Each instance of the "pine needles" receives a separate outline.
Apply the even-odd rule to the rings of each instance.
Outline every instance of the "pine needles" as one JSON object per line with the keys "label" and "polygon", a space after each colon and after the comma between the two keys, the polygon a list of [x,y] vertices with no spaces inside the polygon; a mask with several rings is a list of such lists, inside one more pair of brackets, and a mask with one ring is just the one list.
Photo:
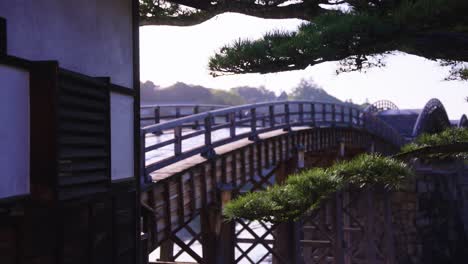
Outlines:
{"label": "pine needles", "polygon": [[[404,146],[403,147],[401,152],[404,153],[415,151],[424,148],[433,147],[463,143],[468,143],[468,128],[450,128],[440,133],[434,134],[423,134],[420,136],[413,142]],[[429,158],[443,159],[448,158],[455,158],[468,159],[468,150],[464,152],[452,153],[448,154],[444,153],[439,153],[431,154],[427,157]]]}
{"label": "pine needles", "polygon": [[391,158],[376,155],[365,154],[346,162],[340,162],[326,169],[318,168],[307,170],[289,177],[286,181],[284,185],[276,185],[265,191],[248,193],[234,200],[227,205],[224,210],[224,214],[228,219],[243,218],[251,220],[258,220],[274,222],[282,222],[290,220],[296,220],[304,214],[312,210],[317,208],[334,193],[338,191],[348,184],[361,188],[368,186],[378,185],[386,187],[388,189],[398,189],[407,177],[413,174],[410,168],[404,163]]}

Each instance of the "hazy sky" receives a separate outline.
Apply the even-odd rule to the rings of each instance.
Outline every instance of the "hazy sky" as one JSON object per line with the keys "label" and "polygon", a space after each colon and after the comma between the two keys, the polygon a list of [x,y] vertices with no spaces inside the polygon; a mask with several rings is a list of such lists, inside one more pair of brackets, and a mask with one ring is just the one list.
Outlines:
{"label": "hazy sky", "polygon": [[207,67],[209,57],[223,45],[240,38],[248,38],[253,39],[261,37],[264,33],[275,29],[286,30],[295,30],[301,21],[296,19],[280,20],[269,20],[230,13],[218,16],[211,20],[199,25],[191,27],[145,26],[140,29],[141,77],[142,81],[150,80],[161,86],[168,86],[178,81],[205,86],[212,88],[227,89],[237,86],[264,86],[268,89],[277,92],[288,91],[298,84],[301,79],[312,79],[329,93],[342,100],[351,99],[355,102],[361,103],[367,99],[371,102],[382,99],[391,100],[401,108],[422,108],[427,101],[432,98],[439,98],[444,104],[451,119],[459,119],[462,113],[468,113],[468,104],[463,100],[468,94],[468,83],[457,81],[444,81],[444,77],[448,76],[449,67],[441,67],[435,62],[419,57],[401,53],[386,57],[387,67],[369,70],[365,73],[354,72],[336,75],[335,71],[337,67],[336,62],[327,62],[302,70],[262,75],[254,74],[227,76],[214,78],[210,76]]}

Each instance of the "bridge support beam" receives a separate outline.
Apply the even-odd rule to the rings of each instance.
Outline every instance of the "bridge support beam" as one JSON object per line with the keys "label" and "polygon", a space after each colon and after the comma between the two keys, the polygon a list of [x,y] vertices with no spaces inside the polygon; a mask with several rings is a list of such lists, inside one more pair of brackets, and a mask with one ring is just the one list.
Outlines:
{"label": "bridge support beam", "polygon": [[[296,259],[298,235],[298,224],[291,222],[283,223],[277,225],[275,232],[274,252],[280,257],[273,256],[273,264],[298,263]],[[275,177],[276,184],[283,184],[289,175],[298,169],[303,168],[304,158],[304,149],[298,146],[296,155],[291,159],[282,163],[277,170]]]}
{"label": "bridge support beam", "polygon": [[206,264],[216,264],[233,263],[234,259],[235,235],[235,227],[234,222],[226,222],[222,214],[222,209],[232,198],[232,188],[226,188],[222,187],[220,191],[221,206],[217,208],[210,208],[204,209],[201,213],[202,244],[203,256]]}
{"label": "bridge support beam", "polygon": [[172,240],[169,239],[163,242],[162,243],[160,247],[160,256],[159,260],[161,261],[165,261],[170,262],[174,261],[174,253],[173,255],[174,249],[174,244]]}

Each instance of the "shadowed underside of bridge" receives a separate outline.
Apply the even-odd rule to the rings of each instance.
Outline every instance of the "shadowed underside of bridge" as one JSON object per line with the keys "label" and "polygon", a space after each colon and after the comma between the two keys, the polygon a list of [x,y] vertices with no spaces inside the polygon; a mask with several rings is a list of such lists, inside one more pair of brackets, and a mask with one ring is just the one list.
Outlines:
{"label": "shadowed underside of bridge", "polygon": [[[270,223],[239,221],[228,223],[223,220],[222,213],[223,205],[234,197],[245,192],[260,190],[284,180],[289,174],[302,168],[327,167],[338,160],[347,159],[364,152],[377,152],[386,155],[397,152],[404,141],[396,129],[376,116],[383,111],[394,111],[396,106],[389,104],[376,105],[366,112],[348,105],[336,105],[304,101],[266,103],[221,109],[193,115],[143,128],[142,141],[145,147],[146,160],[142,177],[143,190],[141,199],[143,216],[143,230],[148,254],[158,248],[158,261],[188,260],[198,263],[343,263],[361,263],[394,263],[389,223],[388,196],[370,191],[358,194],[349,191],[339,194],[325,207],[324,212],[304,218],[302,222],[276,225]],[[440,108],[436,102],[427,107],[417,121],[418,133],[442,129],[448,126],[445,110]],[[354,241],[348,251],[334,242],[347,238],[347,242]],[[352,199],[356,206],[351,208]]]}

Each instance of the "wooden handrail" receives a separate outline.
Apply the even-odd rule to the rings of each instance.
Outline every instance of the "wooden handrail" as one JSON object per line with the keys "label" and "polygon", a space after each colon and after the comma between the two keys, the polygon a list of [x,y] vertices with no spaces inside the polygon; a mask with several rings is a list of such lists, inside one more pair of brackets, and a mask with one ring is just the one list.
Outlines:
{"label": "wooden handrail", "polygon": [[[170,145],[174,145],[174,155],[164,159],[145,165],[142,177],[148,182],[150,173],[163,167],[198,154],[208,158],[214,156],[214,148],[244,138],[256,140],[260,134],[275,130],[282,129],[288,130],[292,127],[296,126],[327,127],[351,127],[364,130],[387,141],[396,146],[401,146],[404,141],[398,132],[392,127],[370,113],[366,113],[352,105],[346,104],[334,104],[301,100],[299,101],[279,101],[253,104],[222,108],[183,117],[158,124],[143,127],[141,131],[142,142],[145,142],[146,134],[157,134],[166,131],[174,131],[174,137],[148,146],[144,145],[145,153]],[[184,151],[182,145],[188,140],[204,134],[204,144],[189,150]],[[224,138],[214,140],[211,133],[221,129],[229,129],[228,135]],[[182,135],[182,128],[192,124],[199,124],[199,130],[185,131]],[[247,132],[237,133],[236,128],[249,128]]]}
{"label": "wooden handrail", "polygon": [[[153,105],[144,105],[140,107],[140,121],[153,121],[154,124],[158,124],[162,122],[166,122],[170,120],[192,115],[217,109],[229,107],[227,105],[205,104],[155,104]],[[196,121],[194,124],[189,126],[197,129],[199,124]]]}

